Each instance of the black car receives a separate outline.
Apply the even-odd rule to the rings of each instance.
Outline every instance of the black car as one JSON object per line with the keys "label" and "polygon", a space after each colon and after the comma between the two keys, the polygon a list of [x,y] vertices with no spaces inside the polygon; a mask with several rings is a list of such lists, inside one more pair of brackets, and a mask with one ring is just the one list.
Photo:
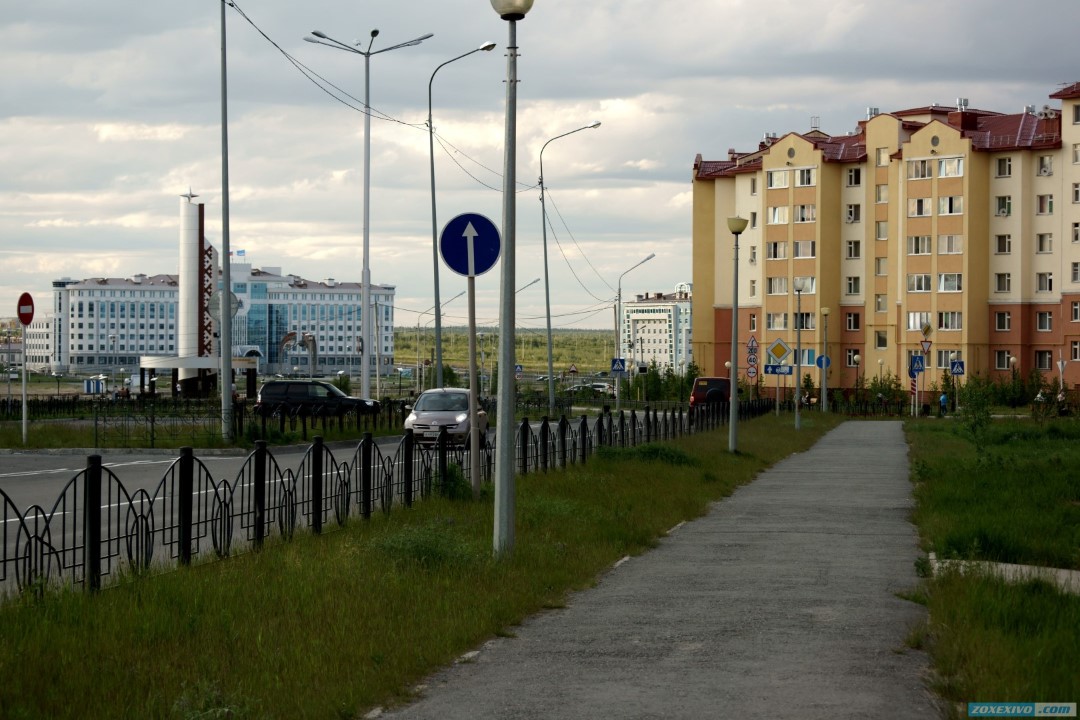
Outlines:
{"label": "black car", "polygon": [[290,414],[313,415],[337,415],[349,412],[360,414],[378,414],[381,405],[375,400],[355,398],[347,395],[331,383],[314,380],[273,380],[265,383],[259,391],[255,411],[262,415],[271,415],[280,411]]}

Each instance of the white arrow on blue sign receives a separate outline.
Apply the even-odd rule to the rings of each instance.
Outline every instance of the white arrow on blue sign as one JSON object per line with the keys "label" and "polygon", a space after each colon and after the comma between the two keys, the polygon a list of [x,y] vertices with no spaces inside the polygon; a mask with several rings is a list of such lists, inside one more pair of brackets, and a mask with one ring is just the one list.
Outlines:
{"label": "white arrow on blue sign", "polygon": [[452,219],[445,225],[440,237],[440,251],[444,261],[450,269],[461,275],[472,276],[483,274],[492,268],[501,254],[501,239],[498,229],[490,219],[477,213],[464,213]]}
{"label": "white arrow on blue sign", "polygon": [[778,375],[793,375],[793,366],[787,365],[767,364],[764,366],[765,374]]}

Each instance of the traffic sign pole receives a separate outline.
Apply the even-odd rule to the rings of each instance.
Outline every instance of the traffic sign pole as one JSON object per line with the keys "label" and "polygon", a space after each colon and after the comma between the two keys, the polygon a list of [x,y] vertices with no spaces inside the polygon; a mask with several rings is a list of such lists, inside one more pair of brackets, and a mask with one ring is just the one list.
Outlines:
{"label": "traffic sign pole", "polygon": [[32,296],[27,292],[23,292],[19,298],[17,308],[18,318],[23,327],[22,334],[22,420],[21,425],[23,446],[28,443],[28,411],[27,388],[27,360],[26,356],[27,346],[27,330],[34,318],[34,304]]}

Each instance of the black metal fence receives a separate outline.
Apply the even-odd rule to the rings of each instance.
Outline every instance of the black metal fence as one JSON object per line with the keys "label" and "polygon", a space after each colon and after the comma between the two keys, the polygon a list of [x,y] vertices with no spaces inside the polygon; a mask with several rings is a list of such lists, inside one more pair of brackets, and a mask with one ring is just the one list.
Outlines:
{"label": "black metal fence", "polygon": [[[271,535],[289,539],[302,527],[316,533],[347,523],[352,516],[367,519],[376,511],[390,513],[395,505],[410,507],[416,499],[448,491],[455,478],[471,476],[471,455],[465,447],[452,447],[445,429],[435,445],[420,445],[409,430],[391,453],[384,453],[368,431],[354,449],[336,453],[317,435],[295,469],[282,466],[264,441],[258,441],[233,479],[217,480],[191,447],[185,447],[151,489],[130,489],[112,469],[103,466],[101,455],[89,455],[85,468],[69,480],[51,508],[35,505],[20,510],[2,489],[3,549],[0,558],[0,588],[10,592],[41,591],[56,584],[97,590],[105,579],[124,573],[143,573],[153,567],[186,564],[199,557],[226,557],[241,550],[260,547]],[[523,474],[583,463],[601,446],[634,446],[718,428],[728,420],[728,404],[713,404],[693,409],[649,409],[573,419],[521,421],[516,436],[517,470]],[[751,419],[774,409],[771,400],[741,401],[738,411],[740,419]],[[481,477],[491,480],[496,447],[485,438],[481,454]]]}

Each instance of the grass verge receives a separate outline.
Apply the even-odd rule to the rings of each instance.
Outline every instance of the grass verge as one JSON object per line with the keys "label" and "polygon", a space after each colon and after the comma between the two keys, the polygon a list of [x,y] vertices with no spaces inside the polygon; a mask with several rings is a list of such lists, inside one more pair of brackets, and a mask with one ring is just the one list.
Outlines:
{"label": "grass verge", "polygon": [[[924,548],[946,558],[1014,563],[1080,569],[1080,482],[1075,473],[1080,454],[1074,439],[1080,436],[1080,425],[1074,420],[1035,421],[998,420],[989,425],[980,439],[982,451],[978,452],[960,424],[922,421],[907,424],[917,508],[914,514]],[[954,705],[948,706],[950,717],[965,717],[964,703],[971,701],[1014,701],[1071,702],[1080,696],[1080,666],[1074,649],[1080,646],[1080,597],[1064,594],[1043,580],[1012,584],[971,570],[964,573],[948,572],[928,580],[918,591],[929,608],[929,622],[909,639],[930,651],[936,675],[934,688]]]}
{"label": "grass verge", "polygon": [[722,430],[678,439],[659,450],[637,449],[606,452],[583,466],[518,479],[515,552],[501,561],[491,557],[492,505],[489,492],[479,501],[434,500],[318,537],[303,535],[288,543],[275,542],[260,552],[153,577],[132,579],[91,598],[77,591],[14,602],[0,610],[0,718],[71,717],[358,717],[370,707],[404,699],[415,682],[490,637],[513,636],[515,625],[540,609],[564,607],[569,591],[586,588],[619,557],[648,550],[672,525],[704,514],[710,502],[726,496],[765,467],[808,446],[844,418],[825,416],[804,420],[802,433],[788,433],[790,420],[768,416],[741,426],[741,453],[728,455]]}

